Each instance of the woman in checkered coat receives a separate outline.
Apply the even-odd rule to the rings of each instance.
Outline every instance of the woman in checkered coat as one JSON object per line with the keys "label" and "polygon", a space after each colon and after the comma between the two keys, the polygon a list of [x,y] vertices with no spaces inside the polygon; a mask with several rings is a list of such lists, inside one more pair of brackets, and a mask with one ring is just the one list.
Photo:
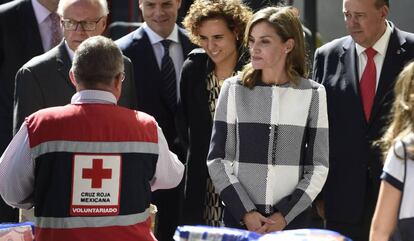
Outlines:
{"label": "woman in checkered coat", "polygon": [[221,90],[215,114],[211,141],[207,164],[214,185],[224,203],[224,222],[226,226],[241,228],[263,233],[285,229],[303,228],[308,226],[311,204],[324,185],[328,172],[328,123],[325,88],[321,85],[307,78],[307,69],[303,33],[299,18],[291,7],[270,7],[259,11],[255,14],[246,27],[245,40],[250,50],[251,62],[243,70],[241,74],[226,80]]}

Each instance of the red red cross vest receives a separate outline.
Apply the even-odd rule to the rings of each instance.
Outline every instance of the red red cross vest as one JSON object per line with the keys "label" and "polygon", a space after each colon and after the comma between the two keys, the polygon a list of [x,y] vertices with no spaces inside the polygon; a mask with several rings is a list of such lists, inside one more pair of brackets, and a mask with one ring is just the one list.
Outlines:
{"label": "red red cross vest", "polygon": [[118,240],[122,241],[155,240],[149,228],[149,207],[151,195],[150,182],[154,175],[158,156],[158,139],[156,122],[151,116],[114,105],[104,104],[76,104],[60,107],[48,108],[35,113],[26,119],[28,130],[31,153],[35,161],[35,180],[34,195],[35,217],[35,237],[37,241],[65,241]]}

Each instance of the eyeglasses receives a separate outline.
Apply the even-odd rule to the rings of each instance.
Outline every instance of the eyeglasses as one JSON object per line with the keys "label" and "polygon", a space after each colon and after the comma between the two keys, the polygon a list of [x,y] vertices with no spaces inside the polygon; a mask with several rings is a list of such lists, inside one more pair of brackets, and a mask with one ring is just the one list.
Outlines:
{"label": "eyeglasses", "polygon": [[95,21],[77,21],[70,19],[65,19],[61,20],[62,24],[66,31],[67,30],[71,31],[75,31],[77,30],[79,25],[82,27],[82,30],[87,31],[94,31],[96,28],[97,24],[103,17],[103,16],[101,17]]}

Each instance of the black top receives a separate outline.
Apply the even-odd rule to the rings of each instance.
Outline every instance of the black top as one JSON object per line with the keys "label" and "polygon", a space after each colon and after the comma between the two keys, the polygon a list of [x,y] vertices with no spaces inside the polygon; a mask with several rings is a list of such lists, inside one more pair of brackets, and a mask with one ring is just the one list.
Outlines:
{"label": "black top", "polygon": [[[185,195],[183,214],[183,224],[187,224],[194,225],[203,223],[203,217],[204,203],[206,192],[206,181],[208,176],[208,172],[206,162],[210,141],[212,125],[212,119],[209,107],[209,93],[207,89],[207,77],[214,69],[214,64],[203,49],[198,48],[193,50],[183,64],[180,86],[181,96],[178,107],[178,127],[180,139],[188,148],[187,151]],[[235,69],[237,71],[241,69],[246,62],[247,56],[242,54],[239,58],[238,64]],[[246,51],[238,51],[243,54]]]}

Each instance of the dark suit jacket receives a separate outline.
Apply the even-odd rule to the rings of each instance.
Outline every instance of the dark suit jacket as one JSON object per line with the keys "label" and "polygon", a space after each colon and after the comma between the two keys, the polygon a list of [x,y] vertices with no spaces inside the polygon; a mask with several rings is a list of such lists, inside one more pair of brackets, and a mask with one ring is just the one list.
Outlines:
{"label": "dark suit jacket", "polygon": [[[0,153],[2,153],[12,139],[13,111],[14,78],[17,71],[20,67],[34,56],[38,55],[44,52],[33,8],[30,0],[17,0],[0,5]],[[5,204],[0,197],[0,222],[16,222],[18,217],[18,212]]]}
{"label": "dark suit jacket", "polygon": [[[207,90],[207,75],[211,73],[214,68],[214,64],[203,49],[195,49],[190,53],[183,66],[180,85],[181,95],[178,107],[178,119],[180,139],[188,146],[187,157],[187,163],[185,189],[185,196],[183,208],[183,224],[191,225],[204,224],[203,213],[205,208],[206,188],[208,173],[206,161],[209,147],[213,122],[209,106],[209,93]],[[235,69],[240,70],[246,62],[246,58],[241,57]]]}
{"label": "dark suit jacket", "polygon": [[[32,59],[19,70],[16,76],[16,87],[14,113],[14,131],[17,132],[25,118],[39,109],[55,106],[59,106],[69,104],[73,95],[77,91],[69,78],[69,71],[71,67],[71,63],[64,41],[62,41],[58,46],[43,54]],[[134,108],[136,105],[136,97],[132,71],[132,65],[129,59],[124,57],[125,71],[125,79],[122,84],[122,91],[119,104],[129,108]]]}
{"label": "dark suit jacket", "polygon": [[20,67],[33,57],[43,53],[44,52],[33,8],[30,0],[16,0],[0,6],[0,86],[0,152],[3,152],[9,143],[12,137],[13,109],[14,79],[16,73]]}
{"label": "dark suit jacket", "polygon": [[364,200],[367,190],[366,185],[369,178],[373,184],[375,190],[371,190],[377,197],[382,167],[382,159],[379,149],[372,146],[372,142],[379,139],[383,134],[386,127],[391,105],[394,99],[393,89],[396,77],[408,61],[414,57],[414,35],[406,32],[401,31],[392,25],[392,31],[379,80],[370,121],[365,120],[360,94],[357,67],[357,56],[354,42],[350,36],[344,37],[333,41],[316,50],[313,73],[313,79],[326,87],[328,106],[330,154],[330,168],[328,177],[324,190],[323,196],[325,203],[326,217],[328,221],[347,222],[355,222],[360,219],[364,211]]}
{"label": "dark suit jacket", "polygon": [[[161,75],[152,46],[147,35],[142,27],[141,27],[136,30],[116,41],[117,44],[126,56],[130,58],[134,67],[135,84],[138,102],[138,110],[143,111],[155,117],[155,118],[162,129],[171,150],[177,154],[182,162],[184,149],[178,143],[177,133],[175,125],[175,114],[170,111],[162,97],[161,86]],[[189,40],[182,29],[179,29],[179,38],[183,51],[184,59],[194,46]]]}

